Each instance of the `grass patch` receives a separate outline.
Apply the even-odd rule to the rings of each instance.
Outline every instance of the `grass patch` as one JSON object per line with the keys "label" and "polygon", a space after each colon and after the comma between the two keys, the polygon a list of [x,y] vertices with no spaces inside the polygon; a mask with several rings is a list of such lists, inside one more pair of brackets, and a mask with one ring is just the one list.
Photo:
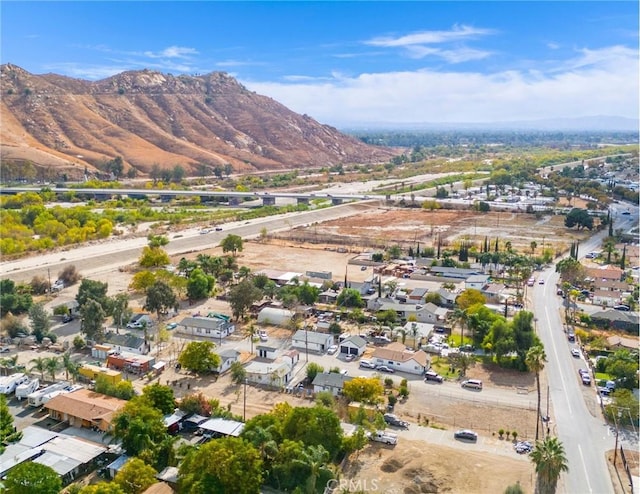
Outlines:
{"label": "grass patch", "polygon": [[595,373],[595,379],[598,380],[608,381],[609,380],[613,380],[612,376],[606,373]]}

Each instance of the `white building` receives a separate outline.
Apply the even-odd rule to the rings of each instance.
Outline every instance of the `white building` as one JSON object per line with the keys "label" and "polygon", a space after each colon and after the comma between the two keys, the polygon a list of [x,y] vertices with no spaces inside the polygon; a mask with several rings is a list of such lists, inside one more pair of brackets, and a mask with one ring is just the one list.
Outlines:
{"label": "white building", "polygon": [[329,347],[334,343],[334,338],[332,334],[315,332],[304,330],[298,330],[294,335],[292,339],[292,346],[299,349],[320,353],[325,353]]}
{"label": "white building", "polygon": [[357,357],[361,356],[366,350],[367,343],[365,339],[358,335],[354,335],[348,337],[340,342],[339,349],[339,353],[342,355],[354,355]]}
{"label": "white building", "polygon": [[372,358],[377,365],[385,365],[393,369],[397,372],[402,372],[420,375],[424,373],[430,365],[428,355],[423,350],[413,351],[408,351],[403,344],[395,342],[383,348],[377,348],[374,352]]}
{"label": "white building", "polygon": [[186,317],[178,324],[178,331],[187,335],[216,339],[221,339],[227,337],[235,331],[235,325],[231,322],[229,317],[215,313],[212,317]]}
{"label": "white building", "polygon": [[254,360],[245,367],[246,371],[246,378],[249,383],[275,387],[285,387],[287,383],[291,380],[292,374],[292,367],[289,362],[285,361],[263,362],[259,362]]}
{"label": "white building", "polygon": [[218,355],[220,356],[221,362],[219,366],[214,370],[218,373],[221,374],[225,372],[230,368],[233,363],[238,361],[239,359],[240,352],[236,350],[232,349],[227,349],[219,352]]}
{"label": "white building", "polygon": [[272,307],[264,307],[258,314],[257,322],[261,324],[279,326],[284,326],[288,325],[294,316],[294,312],[290,311],[290,310]]}

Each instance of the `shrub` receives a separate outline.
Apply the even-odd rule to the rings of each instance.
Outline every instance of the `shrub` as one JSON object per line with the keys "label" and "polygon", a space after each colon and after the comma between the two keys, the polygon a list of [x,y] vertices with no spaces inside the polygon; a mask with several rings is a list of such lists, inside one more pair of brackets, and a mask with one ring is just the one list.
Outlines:
{"label": "shrub", "polygon": [[502,439],[505,431],[501,427],[498,432],[500,439]]}
{"label": "shrub", "polygon": [[86,344],[85,340],[80,336],[78,334],[73,340],[73,345],[76,350],[80,350],[84,348]]}
{"label": "shrub", "polygon": [[76,268],[75,265],[70,265],[65,267],[62,271],[58,273],[58,278],[64,282],[65,286],[69,286],[74,284],[78,282],[81,277]]}
{"label": "shrub", "polygon": [[405,386],[401,386],[399,390],[399,395],[403,398],[407,398],[409,394],[409,391],[407,387]]}
{"label": "shrub", "polygon": [[50,288],[50,284],[47,279],[41,276],[36,275],[32,279],[30,283],[32,292],[35,295],[41,295],[46,293]]}
{"label": "shrub", "polygon": [[389,395],[388,398],[388,404],[393,407],[397,402],[397,397],[394,395]]}
{"label": "shrub", "polygon": [[518,435],[517,431],[512,431],[512,436],[514,441],[516,441]]}
{"label": "shrub", "polygon": [[393,379],[389,377],[388,377],[384,379],[384,383],[385,387],[390,388],[394,387],[393,386]]}

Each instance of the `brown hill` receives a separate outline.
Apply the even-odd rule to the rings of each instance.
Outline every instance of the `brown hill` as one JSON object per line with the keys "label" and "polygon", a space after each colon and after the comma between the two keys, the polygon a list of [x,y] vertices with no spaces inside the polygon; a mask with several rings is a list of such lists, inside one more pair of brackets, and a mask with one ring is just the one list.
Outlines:
{"label": "brown hill", "polygon": [[200,76],[174,76],[147,70],[125,72],[109,78],[93,82],[52,74],[34,75],[14,65],[6,64],[0,67],[1,95],[0,131],[2,161],[16,163],[30,161],[38,166],[70,170],[94,169],[121,155],[127,170],[130,166],[145,174],[156,164],[163,168],[171,168],[179,164],[193,174],[204,165],[212,166],[230,164],[235,172],[287,169],[299,169],[353,163],[369,163],[386,161],[395,154],[391,149],[369,146],[329,126],[320,124],[308,116],[297,114],[270,98],[251,92],[225,73],[215,72]]}

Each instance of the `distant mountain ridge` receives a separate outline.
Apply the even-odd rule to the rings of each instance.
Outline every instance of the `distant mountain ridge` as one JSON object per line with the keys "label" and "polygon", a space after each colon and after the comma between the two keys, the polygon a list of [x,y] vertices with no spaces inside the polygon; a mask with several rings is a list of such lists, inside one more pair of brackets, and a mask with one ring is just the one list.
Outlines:
{"label": "distant mountain ridge", "polygon": [[39,166],[66,169],[97,168],[118,156],[122,157],[126,169],[133,167],[146,174],[156,165],[167,169],[179,164],[191,172],[229,163],[235,172],[298,169],[344,164],[385,162],[396,154],[393,150],[366,144],[327,125],[323,125],[306,115],[299,115],[272,99],[248,90],[227,73],[217,72],[196,76],[175,76],[148,70],[124,72],[99,81],[87,81],[54,74],[34,75],[15,65],[0,65],[0,83],[2,92],[0,130],[2,160],[29,161]]}
{"label": "distant mountain ridge", "polygon": [[575,131],[638,132],[640,128],[640,120],[625,117],[613,116],[588,116],[586,117],[573,117],[550,119],[531,120],[500,122],[482,122],[470,123],[422,122],[395,124],[381,122],[354,124],[343,127],[347,129],[398,129],[427,130],[431,131],[444,130],[498,130],[511,131],[515,130],[532,131]]}

